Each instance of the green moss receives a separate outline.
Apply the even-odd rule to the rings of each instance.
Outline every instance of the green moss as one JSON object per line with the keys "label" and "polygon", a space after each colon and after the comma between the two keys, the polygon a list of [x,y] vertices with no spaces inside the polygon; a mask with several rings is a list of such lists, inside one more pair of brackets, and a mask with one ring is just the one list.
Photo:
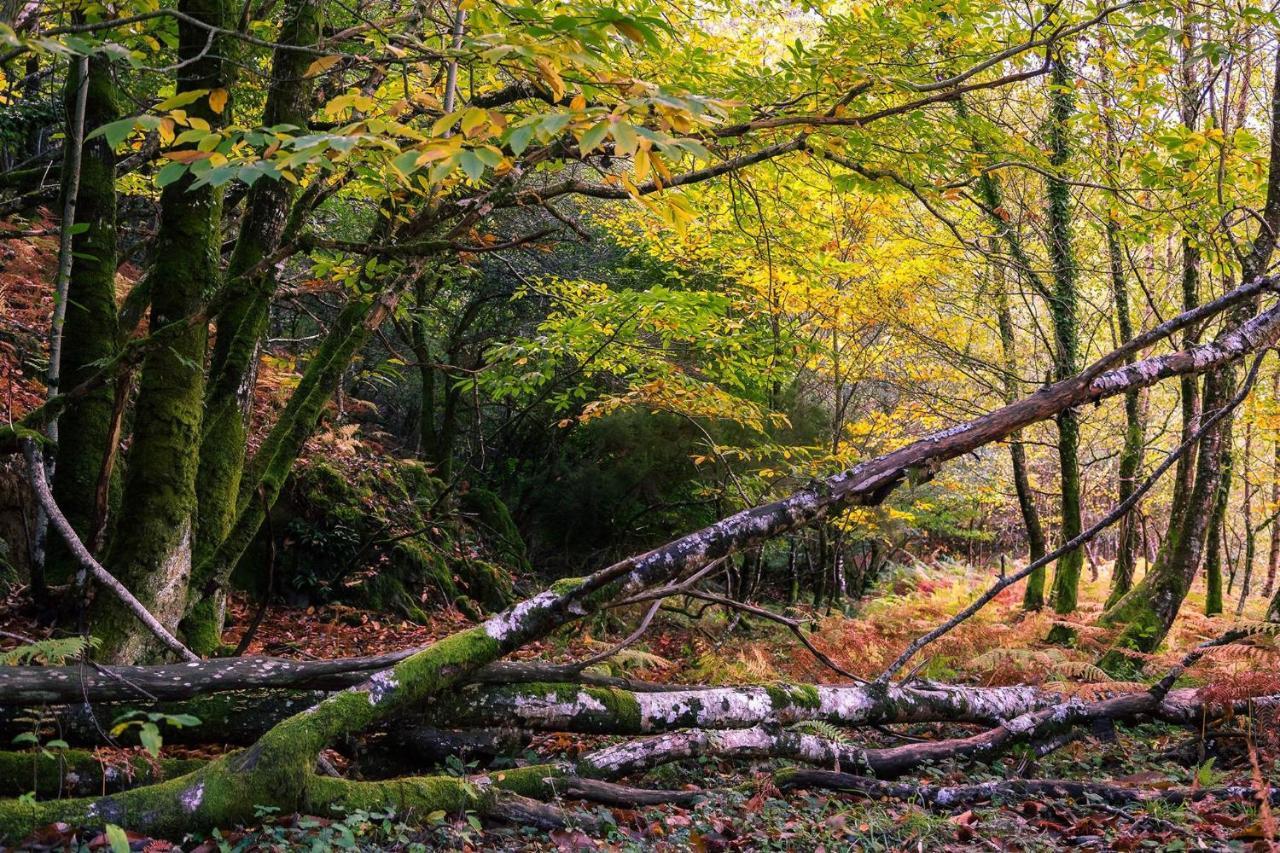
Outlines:
{"label": "green moss", "polygon": [[199,760],[162,759],[153,763],[147,756],[134,756],[122,765],[105,765],[91,752],[80,750],[0,752],[0,795],[17,796],[33,792],[39,798],[59,797],[67,792],[102,790],[108,788],[148,784],[188,773],[206,763]]}
{"label": "green moss", "polygon": [[459,497],[459,502],[463,510],[474,515],[481,526],[496,539],[498,551],[516,567],[525,572],[531,571],[531,567],[528,561],[526,545],[505,504],[497,494],[485,489],[473,487]]}

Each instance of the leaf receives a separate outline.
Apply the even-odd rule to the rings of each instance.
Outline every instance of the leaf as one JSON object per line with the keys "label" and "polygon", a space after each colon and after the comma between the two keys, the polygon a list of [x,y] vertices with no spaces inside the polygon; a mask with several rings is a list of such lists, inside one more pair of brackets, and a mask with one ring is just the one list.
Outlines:
{"label": "leaf", "polygon": [[489,116],[487,111],[479,108],[470,108],[463,114],[460,125],[460,129],[464,136],[471,137],[474,131],[488,123]]}
{"label": "leaf", "polygon": [[610,122],[604,121],[597,124],[581,136],[579,143],[579,149],[582,155],[585,156],[598,147],[610,130]]}
{"label": "leaf", "polygon": [[615,149],[618,154],[624,156],[629,156],[636,152],[638,141],[638,137],[633,126],[625,122],[619,121],[612,124],[610,132],[615,142]]}
{"label": "leaf", "polygon": [[209,94],[210,90],[206,89],[197,89],[179,93],[162,101],[153,108],[157,112],[163,112],[186,106]]}
{"label": "leaf", "polygon": [[534,132],[535,128],[534,124],[526,124],[513,129],[508,136],[506,141],[512,152],[517,155],[521,154],[525,151]]}
{"label": "leaf", "polygon": [[188,164],[200,160],[208,159],[212,156],[212,152],[186,149],[182,150],[163,152],[161,156],[166,159],[173,161],[177,163]]}
{"label": "leaf", "polygon": [[221,114],[226,106],[228,99],[228,91],[224,88],[219,88],[211,91],[208,98],[210,108],[216,113]]}
{"label": "leaf", "polygon": [[139,731],[139,740],[146,751],[154,757],[158,757],[162,746],[162,738],[158,728],[153,722],[143,723]]}
{"label": "leaf", "polygon": [[112,853],[130,853],[131,848],[129,839],[125,830],[119,826],[109,823],[105,825],[105,834],[111,849]]}
{"label": "leaf", "polygon": [[554,101],[559,101],[564,98],[566,91],[564,82],[557,69],[545,58],[540,57],[535,60],[535,64],[539,71],[542,78],[551,90]]}
{"label": "leaf", "polygon": [[104,135],[108,144],[112,149],[116,148],[134,131],[135,121],[132,117],[115,121],[101,126],[92,131],[86,138],[91,139]]}
{"label": "leaf", "polygon": [[473,181],[478,181],[483,174],[485,169],[484,163],[474,151],[469,150],[465,150],[459,153],[459,164],[467,176]]}
{"label": "leaf", "polygon": [[335,54],[333,55],[319,57],[310,64],[304,74],[304,78],[309,78],[317,76],[323,73],[339,63],[345,58],[343,54]]}
{"label": "leaf", "polygon": [[179,162],[172,162],[161,168],[156,177],[156,183],[158,187],[163,188],[180,179],[187,170],[186,164]]}

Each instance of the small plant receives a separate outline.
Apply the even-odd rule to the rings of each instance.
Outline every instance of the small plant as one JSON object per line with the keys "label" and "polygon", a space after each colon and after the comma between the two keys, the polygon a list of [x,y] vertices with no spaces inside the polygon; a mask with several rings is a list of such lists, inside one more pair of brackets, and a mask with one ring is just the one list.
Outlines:
{"label": "small plant", "polygon": [[71,660],[79,658],[87,651],[99,647],[100,639],[76,635],[71,637],[50,638],[19,646],[0,653],[0,662],[7,666],[35,664],[54,665],[62,665]]}
{"label": "small plant", "polygon": [[158,757],[162,746],[163,740],[159,727],[161,723],[178,728],[200,725],[200,719],[190,714],[169,714],[157,712],[130,711],[116,718],[111,729],[112,736],[119,736],[129,729],[137,727],[139,740],[146,751],[154,757]]}

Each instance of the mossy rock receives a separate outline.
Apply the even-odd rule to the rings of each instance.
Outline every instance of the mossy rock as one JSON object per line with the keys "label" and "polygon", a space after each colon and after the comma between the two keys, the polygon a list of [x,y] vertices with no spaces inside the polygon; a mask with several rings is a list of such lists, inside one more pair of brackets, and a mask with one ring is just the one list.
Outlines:
{"label": "mossy rock", "polygon": [[[466,600],[475,614],[504,608],[514,598],[510,568],[526,568],[523,544],[502,502],[480,500],[473,514],[489,521],[468,525],[449,515],[428,516],[425,512],[439,504],[447,486],[416,461],[372,466],[351,474],[323,460],[297,467],[272,513],[270,525],[276,539],[276,591],[297,604],[337,601],[373,610],[398,613],[414,621],[426,622],[428,609]],[[260,596],[266,592],[263,567],[269,558],[265,527],[238,565],[233,583]],[[498,556],[500,563],[465,555],[478,551]],[[402,530],[416,535],[396,536]]]}

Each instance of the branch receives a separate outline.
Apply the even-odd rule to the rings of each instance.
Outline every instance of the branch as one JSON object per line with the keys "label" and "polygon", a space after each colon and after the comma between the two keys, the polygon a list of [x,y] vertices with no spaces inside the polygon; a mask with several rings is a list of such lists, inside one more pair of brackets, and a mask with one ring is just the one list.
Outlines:
{"label": "branch", "polygon": [[85,547],[68,521],[56,504],[45,478],[44,468],[35,442],[27,438],[22,442],[31,484],[39,502],[53,525],[63,537],[74,557],[101,584],[111,590],[160,642],[176,654],[188,661],[197,662],[201,660],[180,642],[133,596],[131,592],[95,560]]}
{"label": "branch", "polygon": [[1051,563],[1086,543],[1127,514],[1177,460],[1195,446],[1204,435],[1244,400],[1253,385],[1265,353],[1261,353],[1256,357],[1245,382],[1232,400],[1204,420],[1198,429],[1166,456],[1145,480],[1125,499],[1094,525],[1058,548],[1016,572],[1001,578],[979,597],[943,624],[913,641],[876,679],[876,683],[885,683],[903,667],[915,654],[953,629],[976,613],[992,600],[1004,589],[1028,576],[1035,570]]}

